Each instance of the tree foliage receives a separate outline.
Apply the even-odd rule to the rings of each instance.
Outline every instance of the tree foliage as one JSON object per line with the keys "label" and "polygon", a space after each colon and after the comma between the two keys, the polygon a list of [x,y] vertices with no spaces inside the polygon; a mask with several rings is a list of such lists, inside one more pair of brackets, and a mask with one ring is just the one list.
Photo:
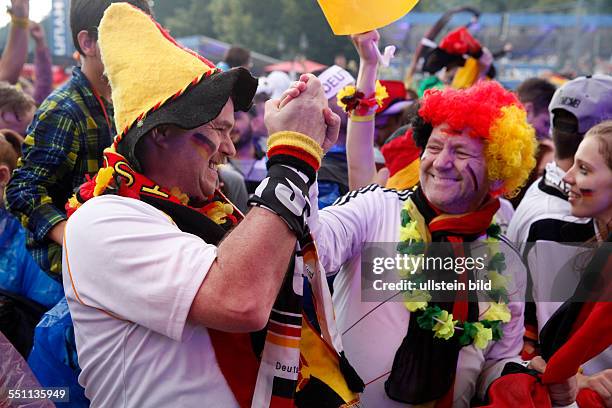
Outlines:
{"label": "tree foliage", "polygon": [[[327,64],[333,63],[334,56],[338,53],[343,53],[350,58],[357,57],[347,37],[334,36],[326,21],[316,0],[155,0],[155,15],[175,36],[206,35],[233,44],[239,44],[255,51],[279,58],[290,59],[301,53],[308,58]],[[555,0],[424,0],[417,5],[416,10],[426,12],[441,12],[457,6],[471,5],[484,12],[516,12],[545,11],[553,13],[575,13],[579,8],[586,13],[612,13],[612,2],[604,0],[563,1]]]}
{"label": "tree foliage", "polygon": [[239,44],[252,50],[278,58],[292,58],[301,53],[311,59],[325,63],[331,63],[336,53],[344,51],[347,55],[354,52],[348,38],[334,36],[326,21],[320,8],[315,0],[300,1],[296,0],[259,0],[255,1],[243,0],[184,0],[173,9],[167,8],[167,3],[171,3],[175,0],[155,0],[155,11],[157,18],[176,36],[207,35],[232,44]]}

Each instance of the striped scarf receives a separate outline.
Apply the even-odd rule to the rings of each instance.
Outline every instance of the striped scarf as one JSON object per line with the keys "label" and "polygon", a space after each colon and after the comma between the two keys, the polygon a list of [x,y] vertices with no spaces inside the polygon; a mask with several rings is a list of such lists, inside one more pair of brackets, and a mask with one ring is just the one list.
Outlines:
{"label": "striped scarf", "polygon": [[[385,384],[385,390],[390,399],[401,402],[415,404],[429,403],[438,408],[448,408],[452,406],[455,375],[461,345],[456,337],[447,340],[434,338],[430,330],[423,330],[416,321],[422,312],[412,312],[410,317],[407,333],[395,355],[391,373]],[[456,256],[464,256],[462,243],[474,241],[485,232],[499,206],[498,199],[491,199],[474,212],[454,215],[443,214],[429,203],[419,186],[410,198],[414,204],[410,217],[416,220],[424,231],[422,235],[427,242],[450,242]],[[467,291],[458,291],[453,302],[432,302],[447,311],[460,321],[478,321],[478,304]],[[465,285],[471,273],[465,273],[458,276]]]}
{"label": "striped scarf", "polygon": [[[332,303],[327,281],[320,266],[315,242],[309,237],[306,241],[300,244],[301,248],[295,259],[295,268],[286,278],[275,303],[269,321],[252,407],[355,407],[359,405],[359,399],[357,393],[363,391],[364,384],[348,362],[343,352],[340,334],[336,328]],[[316,316],[312,322],[304,313],[302,293],[304,276],[311,290]]]}

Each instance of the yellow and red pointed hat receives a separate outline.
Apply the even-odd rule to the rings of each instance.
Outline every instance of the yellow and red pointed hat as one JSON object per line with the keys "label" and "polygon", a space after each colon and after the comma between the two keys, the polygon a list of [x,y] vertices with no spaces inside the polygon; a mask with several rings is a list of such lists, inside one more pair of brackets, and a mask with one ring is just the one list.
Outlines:
{"label": "yellow and red pointed hat", "polygon": [[100,24],[98,40],[106,75],[111,87],[117,133],[114,148],[138,169],[139,164],[134,154],[134,148],[141,137],[159,125],[173,125],[186,129],[195,128],[212,120],[218,115],[231,96],[235,109],[246,111],[250,106],[257,87],[257,80],[244,68],[237,68],[224,72],[216,68],[213,63],[194,52],[181,46],[156,22],[141,10],[127,3],[113,3],[106,10]]}

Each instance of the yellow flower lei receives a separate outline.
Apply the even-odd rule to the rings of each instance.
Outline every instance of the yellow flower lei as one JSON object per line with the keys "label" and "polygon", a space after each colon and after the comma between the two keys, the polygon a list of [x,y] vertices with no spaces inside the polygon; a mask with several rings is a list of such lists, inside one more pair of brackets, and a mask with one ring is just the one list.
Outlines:
{"label": "yellow flower lei", "polygon": [[404,299],[404,305],[410,312],[414,312],[418,310],[425,310],[427,306],[429,301],[431,300],[431,296],[428,291],[420,290],[417,289],[405,294]]}
{"label": "yellow flower lei", "polygon": [[484,320],[488,320],[493,321],[498,320],[504,323],[508,323],[511,319],[511,313],[509,309],[507,304],[499,302],[489,302],[489,307],[483,316]]}
{"label": "yellow flower lei", "polygon": [[[511,312],[507,304],[503,302],[502,298],[507,297],[506,287],[511,278],[498,273],[505,268],[503,255],[498,251],[492,258],[489,264],[488,278],[491,282],[491,296],[498,296],[499,300],[489,302],[489,307],[483,315],[483,319],[477,322],[460,322],[453,319],[453,315],[446,310],[442,310],[437,306],[429,306],[432,297],[429,291],[420,289],[404,292],[404,306],[412,313],[417,312],[421,315],[417,317],[420,328],[434,331],[434,337],[447,340],[453,337],[458,331],[462,333],[459,340],[462,345],[474,344],[475,347],[482,349],[486,348],[490,341],[497,341],[503,336],[502,323],[508,323],[511,319]],[[397,249],[417,246],[424,249],[424,241],[419,230],[418,222],[410,218],[409,209],[412,204],[409,200],[401,210],[400,243]],[[496,224],[492,224],[487,232],[488,236],[486,242],[490,244],[498,244],[496,250],[499,246],[499,228]],[[403,270],[398,272],[403,279],[420,272]],[[407,256],[423,256],[423,253],[411,253]]]}
{"label": "yellow flower lei", "polygon": [[474,345],[478,348],[482,349],[486,348],[488,344],[493,338],[493,333],[491,328],[486,328],[481,322],[477,322],[473,324],[476,329],[476,333],[474,337]]}
{"label": "yellow flower lei", "polygon": [[455,325],[458,321],[453,319],[453,315],[449,313],[445,310],[442,310],[441,314],[436,318],[436,323],[433,328],[434,333],[434,337],[443,339],[448,340],[454,336],[455,330]]}

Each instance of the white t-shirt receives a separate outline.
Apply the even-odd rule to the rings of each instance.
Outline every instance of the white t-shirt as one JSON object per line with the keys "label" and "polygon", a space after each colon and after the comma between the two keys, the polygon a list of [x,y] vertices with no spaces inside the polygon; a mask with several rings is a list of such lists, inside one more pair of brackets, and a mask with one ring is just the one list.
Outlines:
{"label": "white t-shirt", "polygon": [[510,201],[504,198],[499,198],[500,206],[499,210],[496,213],[494,217],[494,221],[501,227],[502,234],[506,235],[510,222],[513,216],[515,211]]}
{"label": "white t-shirt", "polygon": [[205,243],[194,235],[180,231],[166,214],[141,201],[112,195],[105,195],[88,200],[69,220],[65,232],[63,263],[64,287],[74,325],[79,364],[83,370],[78,379],[93,407],[234,407],[238,405],[218,365],[207,329],[187,323],[186,319],[194,298],[216,256],[216,247]]}

